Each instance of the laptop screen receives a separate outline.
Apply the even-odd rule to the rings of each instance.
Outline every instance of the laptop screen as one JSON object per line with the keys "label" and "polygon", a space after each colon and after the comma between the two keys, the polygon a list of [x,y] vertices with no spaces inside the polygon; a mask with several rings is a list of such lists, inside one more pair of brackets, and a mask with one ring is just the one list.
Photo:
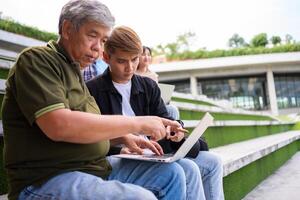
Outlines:
{"label": "laptop screen", "polygon": [[175,88],[175,85],[166,84],[162,83],[158,83],[158,87],[160,88],[161,93],[161,97],[166,105],[167,104],[170,102],[172,95],[173,92]]}

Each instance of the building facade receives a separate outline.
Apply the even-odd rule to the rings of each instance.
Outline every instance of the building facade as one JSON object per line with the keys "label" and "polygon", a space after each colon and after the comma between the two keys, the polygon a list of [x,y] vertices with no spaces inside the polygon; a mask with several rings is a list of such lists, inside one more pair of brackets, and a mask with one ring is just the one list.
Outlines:
{"label": "building facade", "polygon": [[268,111],[275,115],[279,114],[296,113],[300,112],[300,52],[294,52],[292,53],[281,53],[241,56],[218,58],[173,62],[152,65],[151,69],[159,74],[159,81],[175,85],[175,91],[185,93],[190,93],[194,95],[198,95],[203,94],[210,98],[217,100],[221,100],[225,99],[230,101],[233,106],[251,110]]}

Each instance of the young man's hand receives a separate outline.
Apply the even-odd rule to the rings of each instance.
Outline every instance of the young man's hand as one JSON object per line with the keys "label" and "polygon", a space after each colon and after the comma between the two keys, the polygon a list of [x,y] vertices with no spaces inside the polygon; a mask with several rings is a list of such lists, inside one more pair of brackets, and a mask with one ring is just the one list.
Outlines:
{"label": "young man's hand", "polygon": [[121,153],[128,154],[135,153],[139,154],[143,154],[144,149],[149,149],[154,153],[158,155],[163,155],[164,153],[162,148],[157,142],[145,139],[140,136],[138,136],[131,134],[129,134],[123,137],[123,144],[126,146],[121,149]]}
{"label": "young man's hand", "polygon": [[176,132],[181,129],[182,131],[181,125],[176,121],[169,120],[167,119],[154,116],[144,116],[140,117],[136,117],[137,123],[139,124],[140,128],[140,132],[144,135],[150,136],[150,139],[156,141],[157,141],[166,137],[167,131],[166,127],[170,126],[172,131],[173,130],[176,131]]}
{"label": "young man's hand", "polygon": [[[186,132],[187,134],[188,130],[181,128],[169,126],[167,126],[166,129],[166,139],[168,139],[174,142],[180,142],[184,137]],[[177,121],[174,122],[176,122],[181,126]]]}

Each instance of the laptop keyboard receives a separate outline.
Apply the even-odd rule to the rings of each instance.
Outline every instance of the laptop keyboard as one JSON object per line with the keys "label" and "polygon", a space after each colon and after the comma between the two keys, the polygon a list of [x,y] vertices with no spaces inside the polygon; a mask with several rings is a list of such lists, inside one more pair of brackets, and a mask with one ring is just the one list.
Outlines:
{"label": "laptop keyboard", "polygon": [[171,157],[175,154],[166,154],[162,155],[150,154],[146,154],[148,155],[143,155],[143,157],[148,158],[162,158],[162,159]]}

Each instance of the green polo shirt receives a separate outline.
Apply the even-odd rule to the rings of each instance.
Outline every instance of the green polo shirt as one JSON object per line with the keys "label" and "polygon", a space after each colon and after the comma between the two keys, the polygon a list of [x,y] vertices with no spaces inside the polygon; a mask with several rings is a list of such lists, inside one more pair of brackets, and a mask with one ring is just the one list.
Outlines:
{"label": "green polo shirt", "polygon": [[[109,141],[103,141],[91,144],[79,144],[63,142],[55,142],[48,138],[37,125],[35,121],[38,117],[46,113],[57,109],[66,108],[74,111],[78,111],[101,114],[94,99],[89,93],[81,77],[79,64],[72,61],[62,47],[60,47],[55,41],[50,41],[46,47],[35,47],[26,49],[18,57],[16,62],[10,71],[6,84],[6,93],[3,100],[2,109],[2,115],[4,134],[4,156],[5,166],[8,172],[9,190],[9,199],[16,199],[21,191],[25,186],[34,185],[38,185],[58,174],[65,172],[78,170],[104,178],[110,173],[111,167],[105,157],[109,149]],[[82,123],[79,121],[73,123]]]}

